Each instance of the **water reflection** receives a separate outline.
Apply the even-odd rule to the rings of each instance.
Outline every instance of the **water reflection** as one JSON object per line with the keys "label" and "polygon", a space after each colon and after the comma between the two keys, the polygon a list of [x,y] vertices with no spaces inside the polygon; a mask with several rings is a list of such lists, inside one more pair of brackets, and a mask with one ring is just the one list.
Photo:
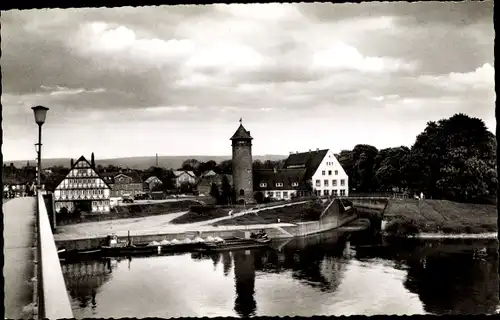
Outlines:
{"label": "water reflection", "polygon": [[[404,283],[405,287],[412,292],[418,294],[427,312],[435,314],[494,314],[499,304],[499,287],[497,242],[493,240],[468,240],[453,240],[439,241],[435,240],[417,241],[408,241],[401,243],[389,243],[385,246],[374,248],[365,248],[361,247],[357,249],[357,258],[363,260],[378,257],[382,257],[395,261],[395,268],[407,270],[407,277]],[[481,257],[475,253],[479,250],[484,253]]]}
{"label": "water reflection", "polygon": [[63,265],[64,274],[76,317],[138,317],[237,316],[243,317],[300,315],[403,314],[423,313],[444,314],[468,313],[473,314],[494,313],[498,307],[498,260],[495,241],[399,241],[394,243],[368,235],[331,233],[274,244],[274,249],[264,249],[209,253],[181,254],[159,257],[97,260]]}
{"label": "water reflection", "polygon": [[256,307],[256,302],[254,298],[255,286],[255,258],[253,252],[248,250],[244,251],[235,251],[233,254],[236,297],[234,305],[234,309],[239,316],[243,317],[247,317],[255,315]]}

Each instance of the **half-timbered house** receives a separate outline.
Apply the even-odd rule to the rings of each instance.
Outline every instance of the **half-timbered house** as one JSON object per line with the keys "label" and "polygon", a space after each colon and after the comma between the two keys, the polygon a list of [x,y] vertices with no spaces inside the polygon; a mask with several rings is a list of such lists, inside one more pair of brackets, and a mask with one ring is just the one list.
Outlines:
{"label": "half-timbered house", "polygon": [[105,213],[110,211],[110,194],[111,188],[96,171],[93,154],[90,164],[83,155],[72,165],[70,171],[54,190],[53,198],[55,211],[60,212],[64,207],[68,212],[72,212],[76,209],[81,212],[92,213]]}

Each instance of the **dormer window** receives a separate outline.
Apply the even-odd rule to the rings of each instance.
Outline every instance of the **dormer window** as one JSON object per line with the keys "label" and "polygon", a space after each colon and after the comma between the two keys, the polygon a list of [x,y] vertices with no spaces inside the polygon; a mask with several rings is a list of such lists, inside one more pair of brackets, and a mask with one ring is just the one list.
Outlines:
{"label": "dormer window", "polygon": [[263,188],[267,187],[267,183],[263,182],[261,184],[260,182],[260,187]]}
{"label": "dormer window", "polygon": [[292,185],[292,187],[298,187],[299,183],[297,182],[293,182]]}
{"label": "dormer window", "polygon": [[283,187],[283,183],[278,182],[277,184],[276,182],[276,187]]}

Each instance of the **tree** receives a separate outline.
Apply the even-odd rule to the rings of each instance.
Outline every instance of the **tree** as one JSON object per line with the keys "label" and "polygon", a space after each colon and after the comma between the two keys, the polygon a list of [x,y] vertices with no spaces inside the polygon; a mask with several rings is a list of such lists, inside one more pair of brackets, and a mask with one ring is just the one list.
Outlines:
{"label": "tree", "polygon": [[231,174],[232,172],[232,160],[225,160],[221,162],[220,163],[218,167],[219,174]]}
{"label": "tree", "polygon": [[196,171],[198,168],[200,164],[200,162],[196,159],[188,159],[184,161],[183,162],[181,168],[182,170],[191,171]]}
{"label": "tree", "polygon": [[359,144],[355,146],[352,152],[353,153],[354,167],[355,170],[353,179],[354,184],[353,186],[359,191],[371,191],[375,188],[374,181],[374,170],[375,158],[378,153],[378,149],[370,145]]}
{"label": "tree", "polygon": [[256,202],[260,204],[260,203],[264,203],[264,197],[265,199],[263,192],[259,191],[257,193],[256,191],[254,198],[256,201]]}
{"label": "tree", "polygon": [[452,200],[463,200],[463,198],[482,196],[495,191],[497,180],[495,166],[496,161],[494,136],[487,129],[483,121],[463,114],[456,114],[450,118],[428,123],[424,131],[417,136],[415,143],[411,149],[410,166],[409,170],[412,177],[412,187],[418,189],[435,198],[444,198]]}
{"label": "tree", "polygon": [[222,183],[221,190],[222,188],[221,197],[221,204],[230,204],[234,203],[233,197],[234,199],[233,193],[234,193],[228,179],[226,175],[225,174],[222,178]]}
{"label": "tree", "polygon": [[252,169],[255,170],[259,170],[263,169],[263,165],[262,161],[258,160],[254,160],[252,164]]}
{"label": "tree", "polygon": [[219,204],[221,197],[219,190],[219,189],[216,183],[212,183],[211,186],[210,193],[209,191],[210,196],[212,196]]}
{"label": "tree", "polygon": [[403,189],[407,188],[407,181],[404,172],[407,166],[406,162],[410,151],[409,147],[401,146],[401,147],[381,149],[374,160],[374,173],[375,185],[382,190],[386,190],[394,188]]}

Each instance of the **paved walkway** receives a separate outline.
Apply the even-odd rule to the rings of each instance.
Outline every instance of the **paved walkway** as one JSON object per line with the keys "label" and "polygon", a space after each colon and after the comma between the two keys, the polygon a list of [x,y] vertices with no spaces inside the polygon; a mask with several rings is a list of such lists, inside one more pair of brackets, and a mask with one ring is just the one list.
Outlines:
{"label": "paved walkway", "polygon": [[34,276],[33,253],[32,246],[34,239],[34,231],[36,203],[35,197],[13,198],[2,206],[4,223],[4,267],[3,271],[5,282],[4,286],[5,290],[4,306],[5,308],[5,318],[18,319],[23,317],[22,309],[33,301],[33,286],[29,281]]}
{"label": "paved walkway", "polygon": [[[58,230],[54,237],[56,241],[76,239],[93,238],[105,237],[111,233],[115,233],[119,236],[126,236],[129,230],[132,235],[162,234],[163,233],[182,233],[188,231],[244,230],[250,228],[261,228],[273,226],[289,226],[294,225],[288,223],[266,224],[247,226],[221,226],[215,227],[210,225],[219,221],[232,218],[231,216],[217,218],[200,222],[185,224],[171,224],[170,221],[188,212],[177,213],[139,218],[122,219],[97,222],[91,222],[58,227]],[[291,204],[281,204],[275,206],[257,209],[251,209],[235,213],[232,217],[238,217],[247,214],[287,206]],[[306,201],[294,203],[297,204],[305,203]]]}

